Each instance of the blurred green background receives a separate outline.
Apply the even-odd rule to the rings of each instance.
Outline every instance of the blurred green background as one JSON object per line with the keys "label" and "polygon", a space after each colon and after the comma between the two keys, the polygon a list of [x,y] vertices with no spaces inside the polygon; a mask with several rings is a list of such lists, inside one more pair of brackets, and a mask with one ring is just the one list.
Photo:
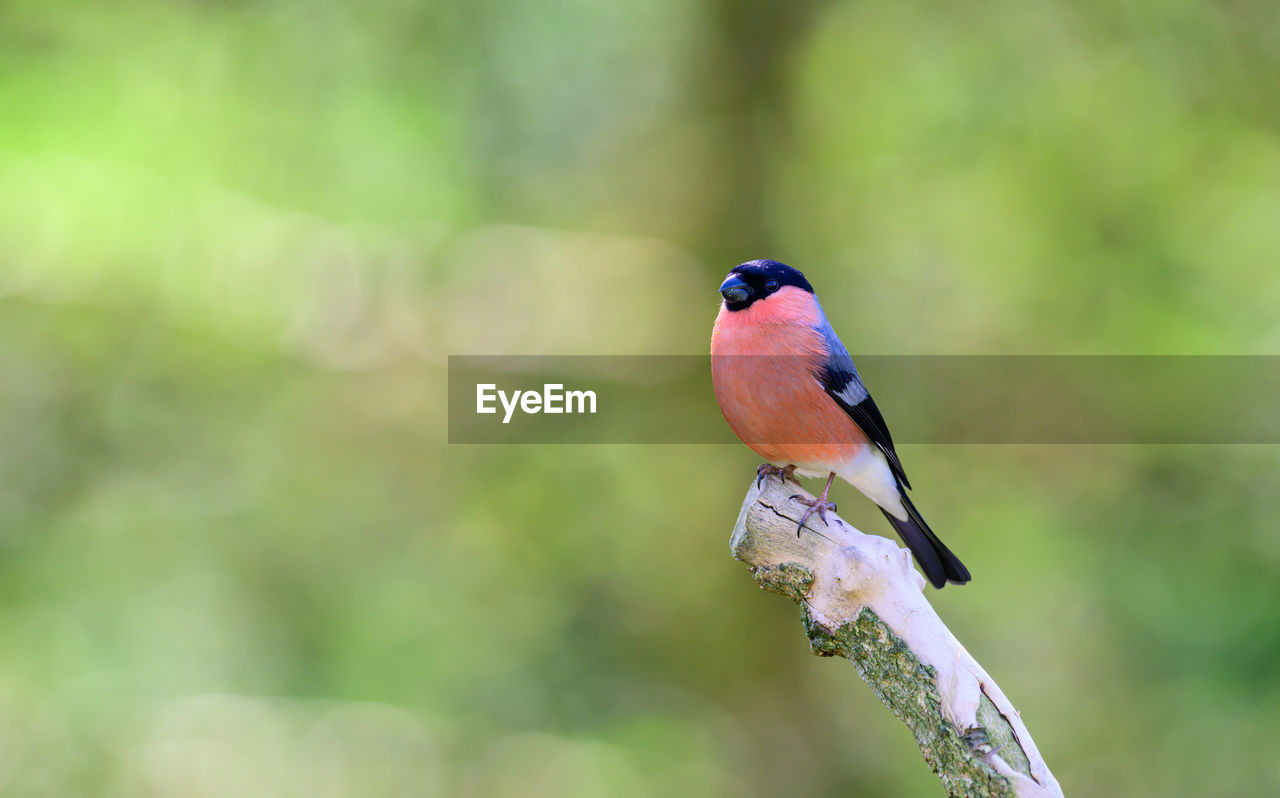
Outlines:
{"label": "blurred green background", "polygon": [[[844,663],[811,657],[792,604],[757,590],[726,542],[756,458],[743,446],[448,446],[445,437],[446,354],[704,354],[722,273],[744,259],[774,256],[804,269],[854,354],[1275,353],[1280,346],[1280,21],[1274,3],[782,3],[672,0],[48,2],[17,0],[0,6],[0,794],[7,796],[379,796],[940,795],[910,738]],[[1260,795],[1280,793],[1280,454],[1270,446],[903,446],[920,508],[976,575],[972,585],[932,594],[941,614],[1016,703],[1068,795]],[[833,496],[859,527],[887,535],[880,515],[842,484]],[[876,394],[892,424],[894,397]]]}

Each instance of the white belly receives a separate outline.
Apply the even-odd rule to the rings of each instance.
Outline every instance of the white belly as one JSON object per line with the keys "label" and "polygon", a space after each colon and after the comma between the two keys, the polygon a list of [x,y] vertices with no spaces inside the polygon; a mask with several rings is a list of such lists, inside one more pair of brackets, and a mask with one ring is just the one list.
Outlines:
{"label": "white belly", "polygon": [[859,454],[851,460],[846,462],[843,468],[837,472],[840,477],[852,485],[882,508],[901,520],[905,520],[908,515],[901,498],[896,480],[883,453],[875,446],[869,445],[862,448]]}

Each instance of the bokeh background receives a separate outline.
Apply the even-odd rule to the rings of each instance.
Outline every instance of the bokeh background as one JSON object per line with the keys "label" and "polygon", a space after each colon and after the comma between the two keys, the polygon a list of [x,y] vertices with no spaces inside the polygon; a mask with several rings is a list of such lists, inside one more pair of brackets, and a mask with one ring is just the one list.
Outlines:
{"label": "bokeh background", "polygon": [[[773,256],[805,269],[854,354],[1270,354],[1280,349],[1280,21],[1267,2],[910,3],[581,0],[450,1],[124,0],[116,3],[15,1],[0,6],[0,793],[6,796],[365,796],[938,795],[911,739],[844,663],[811,657],[792,604],[757,590],[726,541],[756,459],[742,446],[448,446],[445,433],[447,354],[704,354],[722,273],[744,259]],[[972,585],[932,594],[942,615],[1015,701],[1068,795],[1229,796],[1280,793],[1280,452],[1265,446],[912,446],[902,449],[921,509],[976,574]],[[834,498],[861,528],[887,534],[879,514],[841,485]]]}

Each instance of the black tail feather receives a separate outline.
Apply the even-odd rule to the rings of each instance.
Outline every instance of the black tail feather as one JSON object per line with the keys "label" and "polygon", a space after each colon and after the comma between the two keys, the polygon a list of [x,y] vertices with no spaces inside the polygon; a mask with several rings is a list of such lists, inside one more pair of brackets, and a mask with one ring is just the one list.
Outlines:
{"label": "black tail feather", "polygon": [[907,520],[900,520],[881,508],[886,517],[912,553],[930,583],[937,588],[941,588],[947,583],[964,584],[970,581],[970,573],[957,557],[942,543],[925,522],[900,485],[899,492],[908,514]]}

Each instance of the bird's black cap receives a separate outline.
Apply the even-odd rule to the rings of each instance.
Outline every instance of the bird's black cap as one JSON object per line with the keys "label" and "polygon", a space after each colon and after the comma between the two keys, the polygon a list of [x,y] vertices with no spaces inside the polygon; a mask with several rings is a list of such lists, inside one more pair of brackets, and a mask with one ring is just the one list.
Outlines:
{"label": "bird's black cap", "polygon": [[813,294],[812,287],[801,272],[783,263],[774,260],[762,259],[742,263],[730,271],[720,288],[726,307],[732,311],[745,309],[758,300],[764,299],[784,286],[792,286]]}
{"label": "bird's black cap", "polygon": [[794,286],[813,294],[812,287],[803,274],[799,271],[779,261],[766,259],[760,259],[743,263],[731,270],[730,274],[737,274],[750,283],[758,282],[762,285],[770,279],[775,280],[782,286]]}

